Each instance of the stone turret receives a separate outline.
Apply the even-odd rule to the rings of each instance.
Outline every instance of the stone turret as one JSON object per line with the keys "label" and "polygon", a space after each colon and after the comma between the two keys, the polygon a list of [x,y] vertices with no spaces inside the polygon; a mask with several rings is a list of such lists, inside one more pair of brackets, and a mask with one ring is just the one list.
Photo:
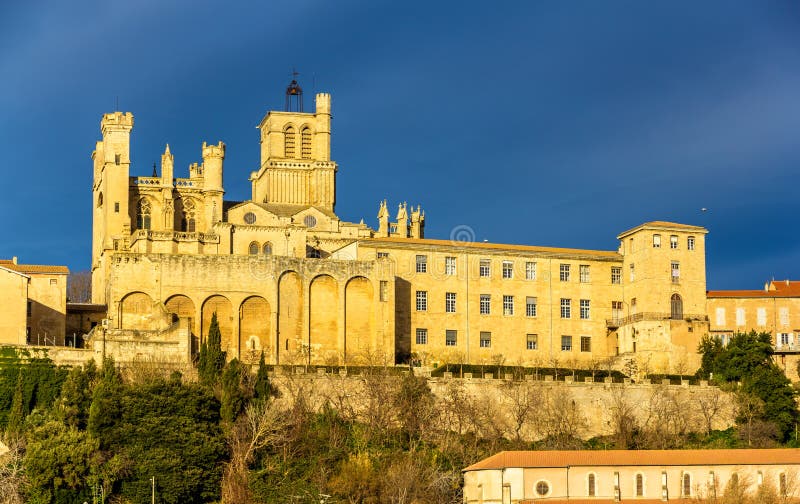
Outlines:
{"label": "stone turret", "polygon": [[216,145],[209,145],[204,142],[202,146],[202,152],[203,162],[202,167],[205,216],[204,220],[208,227],[206,230],[222,219],[223,196],[224,192],[223,185],[223,163],[225,155],[225,144],[221,141]]}
{"label": "stone turret", "polygon": [[407,207],[407,203],[403,203],[398,205],[398,211],[396,219],[396,227],[391,236],[406,238],[409,234],[408,218]]}
{"label": "stone turret", "polygon": [[419,204],[415,211],[412,206],[411,221],[411,230],[410,237],[419,239],[424,237],[424,224],[425,218],[424,211],[421,210],[421,206]]}
{"label": "stone turret", "polygon": [[379,227],[377,233],[379,237],[389,237],[389,213],[387,207],[387,201],[383,200],[380,204],[379,211],[377,216],[379,221]]}

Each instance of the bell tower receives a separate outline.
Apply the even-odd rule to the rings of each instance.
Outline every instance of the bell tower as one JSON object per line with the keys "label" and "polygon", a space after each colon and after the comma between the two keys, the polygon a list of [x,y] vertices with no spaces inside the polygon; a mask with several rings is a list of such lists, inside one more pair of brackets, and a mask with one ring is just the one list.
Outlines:
{"label": "bell tower", "polygon": [[338,166],[330,158],[331,112],[331,96],[326,93],[318,93],[315,98],[315,111],[311,113],[303,112],[302,99],[302,90],[294,79],[286,89],[286,111],[269,111],[257,127],[260,131],[261,159],[259,170],[252,173],[250,179],[252,186],[252,200],[257,202],[317,207],[333,213],[335,204],[335,176]]}

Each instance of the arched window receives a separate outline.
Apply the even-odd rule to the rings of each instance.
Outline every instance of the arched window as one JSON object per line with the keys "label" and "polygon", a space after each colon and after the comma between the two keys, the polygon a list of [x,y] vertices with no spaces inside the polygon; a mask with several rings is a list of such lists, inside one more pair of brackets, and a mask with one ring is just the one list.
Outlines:
{"label": "arched window", "polygon": [[296,143],[295,134],[295,130],[293,126],[288,126],[284,131],[284,158],[295,158],[295,141]]}
{"label": "arched window", "polygon": [[151,229],[151,204],[147,199],[143,198],[139,200],[137,207],[137,229]]}
{"label": "arched window", "polygon": [[640,473],[635,475],[635,488],[636,496],[640,496],[639,497],[644,495],[644,488],[643,475]]}
{"label": "arched window", "polygon": [[688,473],[684,473],[682,477],[682,495],[686,497],[691,495],[691,475]]}
{"label": "arched window", "polygon": [[262,250],[264,255],[271,255],[272,253],[272,246],[271,242],[266,242],[265,244],[264,242],[263,248]]}
{"label": "arched window", "polygon": [[787,478],[786,473],[780,473],[779,476],[779,494],[782,498],[787,496]]}
{"label": "arched window", "polygon": [[311,159],[312,151],[312,138],[311,129],[308,127],[304,127],[301,131],[301,159]]}
{"label": "arched window", "polygon": [[592,497],[596,496],[596,478],[594,473],[590,473],[588,476],[588,496]]}
{"label": "arched window", "polygon": [[681,296],[676,293],[671,296],[671,318],[676,320],[683,319],[683,308]]}
{"label": "arched window", "polygon": [[249,246],[249,255],[257,255],[259,254],[259,250],[260,248],[258,243],[256,242],[252,242]]}
{"label": "arched window", "polygon": [[182,231],[189,232],[196,232],[195,207],[195,203],[190,199],[186,199],[183,203],[183,208]]}

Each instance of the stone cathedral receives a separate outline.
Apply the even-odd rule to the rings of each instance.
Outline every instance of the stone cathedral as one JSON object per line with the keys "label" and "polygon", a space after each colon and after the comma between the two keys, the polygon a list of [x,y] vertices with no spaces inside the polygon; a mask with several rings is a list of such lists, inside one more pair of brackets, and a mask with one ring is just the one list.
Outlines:
{"label": "stone cathedral", "polygon": [[[231,201],[224,199],[225,143],[201,143],[200,160],[189,164],[186,176],[178,176],[168,144],[152,177],[131,176],[130,137],[135,122],[132,113],[112,112],[101,117],[101,135],[94,150],[92,276],[94,303],[107,305],[107,319],[89,335],[91,345],[124,362],[151,357],[173,362],[191,362],[206,337],[213,314],[217,316],[227,357],[255,361],[262,352],[272,364],[391,364],[416,360],[426,363],[580,364],[633,355],[646,359],[652,371],[696,366],[698,338],[707,333],[704,227],[652,221],[620,233],[618,249],[605,251],[475,242],[454,233],[450,239],[425,238],[425,214],[419,206],[378,204],[377,226],[341,221],[335,212],[337,163],[331,159],[331,95],[316,94],[314,111],[269,111],[259,124],[260,165],[249,174],[252,190],[249,201]],[[227,175],[245,176],[239,166]]]}

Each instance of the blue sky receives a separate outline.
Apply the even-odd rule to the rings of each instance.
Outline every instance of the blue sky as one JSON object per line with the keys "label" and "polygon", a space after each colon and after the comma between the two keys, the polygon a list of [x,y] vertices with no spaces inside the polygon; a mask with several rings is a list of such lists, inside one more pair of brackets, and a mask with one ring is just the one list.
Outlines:
{"label": "blue sky", "polygon": [[336,210],[342,219],[375,225],[379,200],[422,204],[427,214],[427,237],[447,238],[455,226],[469,225],[481,241],[615,250],[617,233],[647,220],[669,220],[709,227],[707,262],[709,288],[758,288],[769,278],[800,278],[800,196],[797,191],[800,151],[800,3],[756,1],[564,1],[474,2],[298,0],[292,2],[118,1],[98,2],[1,2],[0,11],[0,146],[4,198],[0,202],[6,230],[0,244],[0,257],[19,256],[22,262],[66,264],[74,271],[90,267],[92,153],[102,114],[119,107],[136,115],[132,143],[133,175],[149,175],[168,141],[175,156],[176,176],[187,176],[189,163],[199,161],[202,141],[227,143],[225,171],[226,200],[249,198],[248,174],[258,166],[257,124],[267,110],[280,109],[291,69],[297,67],[309,111],[315,91],[333,94],[333,158],[340,164]]}

